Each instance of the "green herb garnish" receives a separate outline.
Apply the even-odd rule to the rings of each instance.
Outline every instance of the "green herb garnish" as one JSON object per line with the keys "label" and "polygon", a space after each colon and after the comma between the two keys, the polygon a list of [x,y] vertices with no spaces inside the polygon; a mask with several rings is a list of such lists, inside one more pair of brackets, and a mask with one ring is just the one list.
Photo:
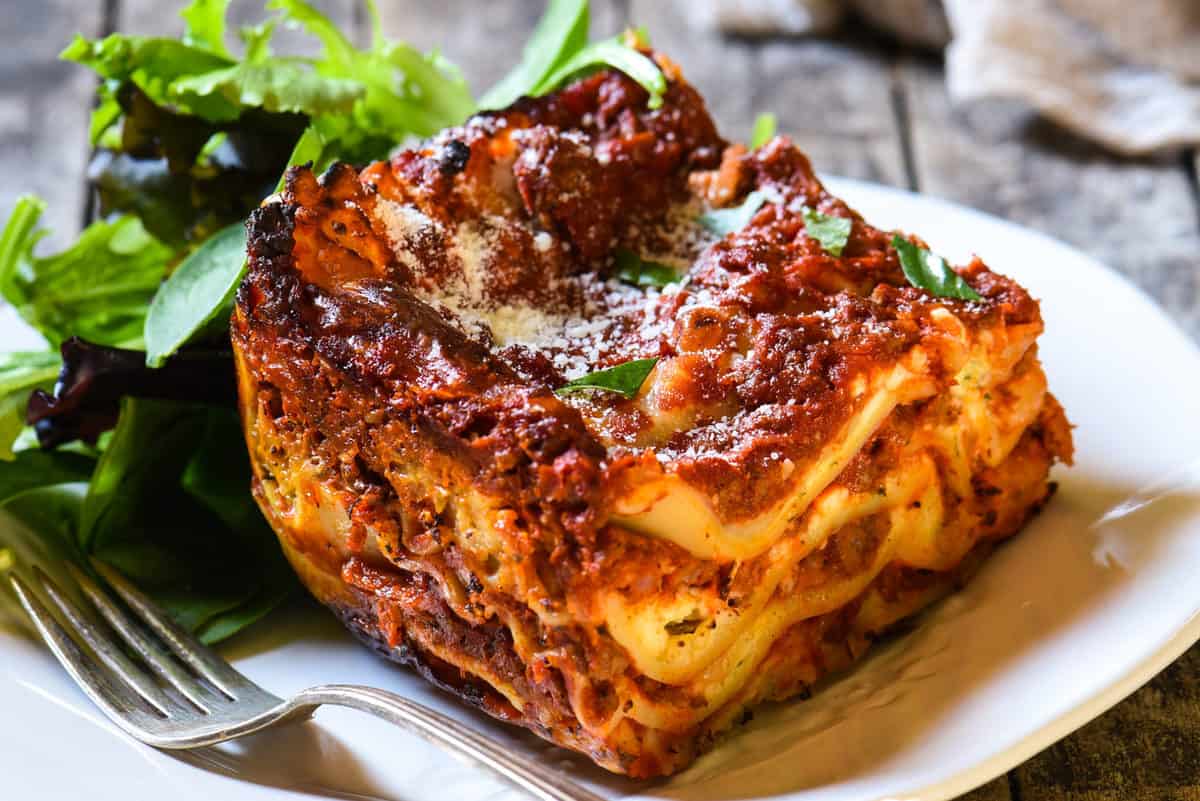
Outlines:
{"label": "green herb garnish", "polygon": [[805,205],[802,209],[802,214],[807,235],[816,240],[825,251],[835,257],[840,257],[847,243],[852,227],[852,219],[824,214],[819,211]]}
{"label": "green herb garnish", "polygon": [[628,249],[621,248],[616,251],[615,258],[617,269],[617,277],[622,281],[640,287],[651,287],[662,288],[679,280],[678,272],[670,266],[659,262],[644,259]]}
{"label": "green herb garnish", "polygon": [[902,269],[907,279],[912,286],[926,290],[938,297],[953,298],[974,301],[983,299],[966,281],[949,267],[945,260],[929,251],[916,245],[897,234],[893,236],[892,245],[897,251]]}
{"label": "green herb garnish", "polygon": [[777,119],[774,113],[769,112],[765,112],[758,115],[754,122],[750,144],[751,149],[756,149],[767,143],[771,139],[775,136],[777,128]]}
{"label": "green herb garnish", "polygon": [[627,398],[633,398],[658,362],[658,358],[649,358],[629,361],[609,368],[593,372],[574,380],[555,390],[556,394],[562,395],[587,390],[605,390],[615,392]]}
{"label": "green herb garnish", "polygon": [[767,202],[774,199],[773,192],[766,190],[755,190],[748,194],[742,203],[735,207],[712,210],[701,215],[698,219],[699,224],[710,232],[718,236],[724,236],[741,230],[747,225],[762,206]]}

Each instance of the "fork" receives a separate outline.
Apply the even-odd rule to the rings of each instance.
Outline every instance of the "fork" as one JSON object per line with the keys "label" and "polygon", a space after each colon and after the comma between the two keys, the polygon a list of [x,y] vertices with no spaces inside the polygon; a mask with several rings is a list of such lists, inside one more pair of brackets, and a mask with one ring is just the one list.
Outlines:
{"label": "fork", "polygon": [[32,578],[61,616],[61,624],[24,579],[10,572],[9,582],[50,650],[88,697],[120,728],[141,742],[162,749],[191,749],[224,742],[285,722],[307,719],[319,705],[337,705],[370,713],[448,749],[453,754],[487,768],[540,801],[602,801],[600,797],[550,769],[512,751],[443,714],[394,693],[371,687],[339,684],[315,686],[284,700],[262,689],[179,626],[115,570],[97,561],[92,564],[133,616],[81,568],[66,563],[84,596],[107,623],[107,627],[85,612],[40,567],[32,567]]}

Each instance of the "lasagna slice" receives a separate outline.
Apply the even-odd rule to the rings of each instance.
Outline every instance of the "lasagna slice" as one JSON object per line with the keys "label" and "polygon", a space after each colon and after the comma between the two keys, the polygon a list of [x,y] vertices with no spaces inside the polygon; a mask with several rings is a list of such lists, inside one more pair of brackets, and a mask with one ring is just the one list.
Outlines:
{"label": "lasagna slice", "polygon": [[[1048,470],[1071,456],[1070,426],[1046,385],[1035,342],[1043,327],[1037,303],[1020,286],[976,260],[956,271],[975,300],[940,297],[907,281],[898,250],[920,243],[875,228],[821,186],[804,155],[782,136],[753,151],[721,139],[699,96],[666,58],[656,56],[670,83],[663,106],[650,110],[644,90],[616,71],[594,74],[550,95],[484,114],[365,170],[337,164],[319,178],[303,167],[289,171],[285,191],[255,212],[250,223],[250,271],[240,290],[233,328],[241,406],[258,501],[304,584],[370,646],[483,709],[627,775],[646,778],[679,771],[759,701],[795,697],[862,654],[874,637],[961,583],[997,542],[1017,532],[1049,497]],[[626,384],[578,390],[579,379],[611,368]]]}

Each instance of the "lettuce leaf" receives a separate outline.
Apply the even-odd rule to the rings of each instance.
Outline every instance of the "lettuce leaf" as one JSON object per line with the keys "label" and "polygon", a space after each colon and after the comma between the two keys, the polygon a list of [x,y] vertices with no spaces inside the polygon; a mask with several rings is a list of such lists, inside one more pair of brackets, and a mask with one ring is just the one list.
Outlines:
{"label": "lettuce leaf", "polygon": [[184,103],[175,95],[174,84],[178,79],[224,69],[233,65],[232,59],[204,48],[194,46],[175,39],[138,36],[115,33],[99,40],[88,40],[79,34],[59,57],[89,67],[106,80],[133,83],[156,105],[212,121],[231,121],[239,116],[241,109],[222,95],[196,96]]}
{"label": "lettuce leaf", "polygon": [[[16,457],[12,446],[25,425],[25,414],[30,395],[35,388],[47,389],[52,386],[60,371],[61,361],[58,355],[51,351],[38,352],[16,352],[0,353],[0,461],[11,461]],[[0,478],[0,495],[3,494],[4,481]]]}
{"label": "lettuce leaf", "polygon": [[0,237],[0,296],[12,304],[25,321],[44,336],[52,348],[57,348],[67,337],[78,336],[98,344],[126,346],[140,343],[148,305],[163,278],[173,252],[147,232],[137,217],[123,216],[111,221],[98,221],[86,228],[74,245],[60,253],[44,257],[35,256],[32,251],[44,232],[36,227],[45,205],[37,199],[26,195],[18,200],[13,214]]}
{"label": "lettuce leaf", "polygon": [[230,0],[194,0],[179,13],[187,25],[182,38],[184,43],[194,47],[205,49],[218,55],[230,57],[224,43],[226,28],[225,20]]}

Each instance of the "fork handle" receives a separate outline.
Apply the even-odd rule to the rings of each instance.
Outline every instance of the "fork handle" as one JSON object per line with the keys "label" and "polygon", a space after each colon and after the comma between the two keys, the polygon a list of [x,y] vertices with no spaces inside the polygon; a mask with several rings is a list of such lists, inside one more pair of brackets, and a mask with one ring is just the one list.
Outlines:
{"label": "fork handle", "polygon": [[288,718],[307,716],[320,705],[333,705],[364,711],[414,733],[473,763],[484,766],[503,779],[527,792],[540,801],[605,801],[600,797],[578,785],[560,773],[505,749],[452,718],[387,691],[363,686],[334,684],[317,686],[301,691],[288,702]]}

